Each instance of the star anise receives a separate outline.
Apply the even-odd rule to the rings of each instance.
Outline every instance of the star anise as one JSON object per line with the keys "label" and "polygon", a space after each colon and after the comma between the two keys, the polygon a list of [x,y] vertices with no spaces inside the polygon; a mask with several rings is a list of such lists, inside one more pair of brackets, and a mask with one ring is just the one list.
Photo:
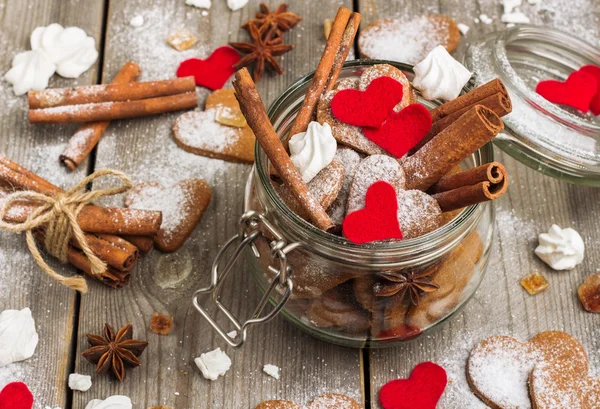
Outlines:
{"label": "star anise", "polygon": [[402,299],[408,294],[413,305],[419,305],[421,293],[430,293],[439,289],[439,286],[431,281],[431,274],[436,270],[430,269],[419,272],[389,272],[379,273],[380,277],[384,278],[386,282],[380,284],[375,287],[375,295],[385,297],[392,296],[396,294],[401,294]]}
{"label": "star anise", "polygon": [[282,32],[288,31],[300,22],[303,19],[298,15],[292,12],[288,11],[288,5],[284,3],[280,4],[275,11],[271,12],[269,7],[265,3],[261,3],[259,7],[259,12],[256,13],[256,18],[250,20],[241,27],[245,29],[248,29],[250,25],[254,25],[260,28],[266,26],[270,27],[274,25]]}
{"label": "star anise", "polygon": [[238,42],[230,43],[231,46],[241,53],[246,54],[239,62],[233,66],[237,69],[253,65],[253,78],[256,83],[261,79],[265,69],[279,74],[283,74],[283,70],[279,63],[274,57],[279,56],[293,49],[293,45],[282,44],[282,38],[276,35],[277,29],[273,26],[265,32],[266,28],[259,28],[254,25],[250,25],[248,29],[252,42]]}
{"label": "star anise", "polygon": [[107,324],[105,324],[103,336],[88,334],[87,339],[92,347],[82,352],[83,357],[92,363],[97,364],[96,373],[101,374],[106,373],[110,369],[117,379],[122,382],[125,378],[125,365],[132,367],[138,366],[141,364],[137,357],[141,355],[148,344],[148,342],[136,340],[132,339],[133,328],[130,323],[121,328],[115,335],[113,328]]}

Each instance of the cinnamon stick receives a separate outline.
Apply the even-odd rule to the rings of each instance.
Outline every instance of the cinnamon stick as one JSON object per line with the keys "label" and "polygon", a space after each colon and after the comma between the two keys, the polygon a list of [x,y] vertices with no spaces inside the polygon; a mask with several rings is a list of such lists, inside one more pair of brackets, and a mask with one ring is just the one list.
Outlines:
{"label": "cinnamon stick", "polygon": [[[78,214],[77,221],[82,230],[88,233],[111,234],[121,234],[143,236],[154,236],[158,234],[162,221],[162,215],[161,211],[142,210],[126,208],[112,208],[87,205]],[[25,222],[27,218],[40,204],[32,201],[22,201],[19,204],[11,207],[5,217],[5,221],[13,223],[21,223]]]}
{"label": "cinnamon stick", "polygon": [[195,91],[195,81],[193,76],[166,80],[143,82],[114,82],[110,84],[105,84],[82,86],[74,88],[65,88],[49,89],[38,91],[29,91],[28,96],[29,109],[35,109],[95,103],[139,100],[186,93]]}
{"label": "cinnamon stick", "polygon": [[104,273],[103,272],[99,278],[91,273],[91,268],[90,263],[84,253],[72,247],[70,247],[68,255],[68,259],[69,263],[86,274],[99,280],[109,287],[116,288],[122,287],[128,284],[130,279],[130,275],[129,271],[120,271],[109,266]]}
{"label": "cinnamon stick", "polygon": [[270,121],[261,98],[247,69],[244,68],[236,72],[234,84],[236,97],[240,103],[240,107],[249,125],[253,131],[258,141],[283,181],[291,190],[297,201],[310,218],[314,225],[321,229],[327,231],[335,226],[325,211],[312,195],[292,162]]}
{"label": "cinnamon stick", "polygon": [[485,181],[473,185],[469,185],[431,195],[438,203],[442,212],[447,212],[459,209],[479,203],[497,199],[505,193],[508,188],[508,179],[503,179],[499,184],[495,184]]}
{"label": "cinnamon stick", "polygon": [[340,73],[354,44],[354,40],[359,28],[361,16],[358,12],[353,12],[350,17],[346,27],[343,33],[339,48],[334,60],[324,93],[333,89]]}
{"label": "cinnamon stick", "polygon": [[[64,165],[71,170],[75,170],[87,157],[97,144],[104,134],[110,122],[108,121],[101,121],[82,125],[73,135],[62,153],[59,157],[59,161]],[[121,69],[113,79],[112,84],[135,82],[141,74],[141,69],[137,63],[127,61]]]}
{"label": "cinnamon stick", "polygon": [[508,92],[500,79],[497,78],[476,88],[471,91],[456,98],[437,107],[431,111],[432,121],[435,122],[457,111],[463,110],[466,107],[470,108],[478,104],[483,100],[492,95],[499,93],[507,97],[510,102],[510,98]]}
{"label": "cinnamon stick", "polygon": [[407,189],[416,189],[425,191],[438,181],[452,168],[495,137],[503,128],[503,124],[500,118],[492,110],[480,105],[476,105],[460,117],[426,144],[413,155],[407,158],[402,165],[407,177]]}
{"label": "cinnamon stick", "polygon": [[[120,271],[131,271],[138,259],[139,254],[137,248],[128,250],[120,247],[118,242],[113,244],[112,240],[117,236],[107,236],[106,239],[101,236],[90,235],[86,237],[88,246],[103,261],[108,265]],[[71,245],[76,248],[81,249],[80,245],[76,240],[72,240]]]}
{"label": "cinnamon stick", "polygon": [[498,162],[492,162],[464,171],[460,171],[443,177],[428,190],[428,193],[432,194],[444,192],[466,186],[474,185],[483,182],[488,182],[493,185],[499,184],[508,178],[508,173],[503,165]]}
{"label": "cinnamon stick", "polygon": [[123,235],[122,238],[136,247],[143,253],[148,253],[152,248],[154,244],[154,240],[150,237],[136,236]]}
{"label": "cinnamon stick", "polygon": [[182,94],[159,97],[140,100],[94,103],[46,108],[29,110],[29,121],[33,124],[39,124],[50,123],[54,124],[67,123],[82,123],[102,121],[109,121],[117,119],[140,117],[193,108],[197,107],[197,99],[196,92],[187,92]]}
{"label": "cinnamon stick", "polygon": [[333,22],[332,28],[320,61],[299,111],[289,132],[290,137],[298,133],[306,131],[308,125],[312,119],[317,106],[317,103],[323,91],[327,85],[329,79],[332,74],[332,69],[335,60],[340,51],[340,46],[352,12],[348,9],[344,7],[340,7]]}
{"label": "cinnamon stick", "polygon": [[[3,185],[5,181],[10,181],[9,186],[12,190],[29,190],[48,195],[55,195],[63,190],[42,178],[28,169],[11,160],[0,153],[0,185]],[[147,253],[152,246],[153,239],[149,237],[133,236],[127,236],[128,239],[135,240],[140,246],[140,251]]]}

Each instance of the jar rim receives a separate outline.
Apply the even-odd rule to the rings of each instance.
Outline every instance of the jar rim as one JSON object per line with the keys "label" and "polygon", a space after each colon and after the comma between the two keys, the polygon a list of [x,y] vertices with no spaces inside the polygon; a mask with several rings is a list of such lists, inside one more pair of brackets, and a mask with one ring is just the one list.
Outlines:
{"label": "jar rim", "polygon": [[[338,250],[340,257],[369,254],[373,257],[395,255],[399,253],[413,254],[428,251],[427,257],[431,257],[433,251],[443,252],[457,244],[467,234],[474,228],[481,217],[486,203],[469,206],[445,225],[427,234],[414,238],[396,241],[355,244],[343,237],[326,232],[319,229],[293,212],[281,199],[270,182],[270,176],[268,170],[268,160],[258,142],[255,147],[255,163],[253,173],[257,175],[260,183],[265,189],[269,200],[279,214],[283,215],[285,220],[301,230],[302,236],[308,237],[314,245],[312,249],[327,258],[331,258],[331,250]],[[314,71],[297,80],[284,91],[269,107],[268,114],[272,124],[276,118],[279,112],[297,102],[289,99],[301,89],[309,84],[314,75]],[[388,64],[408,73],[413,73],[412,66],[394,61],[362,59],[345,62],[342,73],[359,68],[367,67],[378,64]],[[486,144],[473,155],[477,165],[493,161],[493,149],[491,144]],[[288,112],[283,116],[289,118],[292,113]],[[468,92],[469,87],[465,87],[462,92]],[[446,245],[449,238],[452,238],[451,243]],[[441,104],[441,101],[435,102]]]}

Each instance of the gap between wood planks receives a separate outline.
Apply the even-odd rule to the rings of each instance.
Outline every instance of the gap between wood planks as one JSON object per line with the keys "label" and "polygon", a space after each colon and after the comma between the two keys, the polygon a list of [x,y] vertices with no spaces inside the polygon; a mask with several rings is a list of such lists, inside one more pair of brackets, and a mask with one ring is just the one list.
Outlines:
{"label": "gap between wood planks", "polygon": [[[78,349],[79,331],[79,321],[81,310],[81,294],[77,293],[75,297],[73,320],[73,337],[71,341],[70,350],[69,374],[75,372],[75,368]],[[364,403],[366,409],[371,409],[372,405],[370,367],[370,350],[363,348],[360,352],[362,374],[361,372]],[[99,50],[98,65],[96,84],[103,84],[104,64],[107,30],[110,0],[104,0],[104,4],[101,33],[98,50]],[[87,170],[87,175],[91,174],[95,171],[98,146],[97,144],[88,157]],[[65,405],[65,409],[73,409],[73,397],[74,391],[67,387]],[[355,59],[359,58],[358,40],[360,32],[360,26],[354,41],[354,51]],[[352,0],[352,7],[354,12],[359,12],[359,0]],[[91,189],[91,185],[89,185],[87,190]]]}

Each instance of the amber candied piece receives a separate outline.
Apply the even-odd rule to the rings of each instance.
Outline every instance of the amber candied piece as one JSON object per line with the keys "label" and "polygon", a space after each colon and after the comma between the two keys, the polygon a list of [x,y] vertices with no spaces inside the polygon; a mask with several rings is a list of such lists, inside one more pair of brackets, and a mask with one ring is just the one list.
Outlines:
{"label": "amber candied piece", "polygon": [[545,290],[550,285],[544,276],[537,272],[535,272],[523,277],[520,281],[520,283],[525,290],[531,295],[534,295]]}
{"label": "amber candied piece", "polygon": [[241,110],[225,106],[220,106],[216,108],[215,118],[216,122],[225,125],[240,128],[247,126],[246,118],[244,116],[241,112]]}
{"label": "amber candied piece", "polygon": [[162,335],[166,335],[170,333],[172,328],[173,322],[173,317],[167,314],[157,312],[152,315],[150,324],[150,328],[154,333]]}
{"label": "amber candied piece", "polygon": [[587,311],[595,313],[600,313],[600,273],[596,273],[587,277],[583,283],[579,286],[578,290],[578,294],[581,302],[583,306]]}
{"label": "amber candied piece", "polygon": [[175,49],[179,51],[184,51],[188,49],[193,46],[197,42],[197,38],[191,33],[185,30],[181,30],[171,34],[167,37],[167,41],[169,45],[170,45]]}

